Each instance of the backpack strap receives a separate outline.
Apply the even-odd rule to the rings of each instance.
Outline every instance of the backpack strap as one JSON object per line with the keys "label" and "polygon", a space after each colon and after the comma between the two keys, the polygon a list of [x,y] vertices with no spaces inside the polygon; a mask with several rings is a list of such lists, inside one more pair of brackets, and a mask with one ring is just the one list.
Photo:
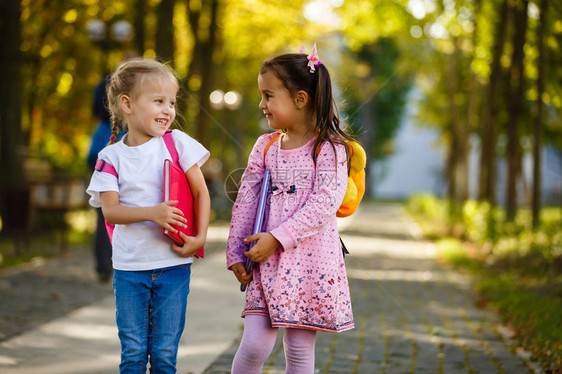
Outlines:
{"label": "backpack strap", "polygon": [[163,136],[164,141],[172,159],[172,162],[178,164],[179,158],[179,156],[176,148],[175,145],[172,134],[172,130],[168,130]]}
{"label": "backpack strap", "polygon": [[105,172],[110,174],[118,178],[118,174],[113,166],[107,162],[103,160],[99,159],[97,159],[94,169],[100,172]]}
{"label": "backpack strap", "polygon": [[264,165],[265,163],[265,158],[268,151],[271,146],[280,138],[281,134],[282,133],[277,132],[269,141],[266,145],[264,149]]}

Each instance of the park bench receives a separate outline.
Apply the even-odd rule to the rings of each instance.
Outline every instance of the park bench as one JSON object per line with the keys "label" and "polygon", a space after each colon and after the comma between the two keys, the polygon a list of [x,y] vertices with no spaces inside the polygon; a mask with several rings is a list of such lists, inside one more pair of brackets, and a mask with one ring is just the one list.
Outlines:
{"label": "park bench", "polygon": [[55,171],[50,161],[43,157],[27,155],[23,161],[24,175],[29,194],[25,232],[29,233],[33,232],[48,233],[55,236],[59,233],[59,240],[54,242],[64,251],[67,247],[68,226],[65,220],[65,215],[68,211],[85,209],[89,206],[86,191],[87,177],[71,177]]}

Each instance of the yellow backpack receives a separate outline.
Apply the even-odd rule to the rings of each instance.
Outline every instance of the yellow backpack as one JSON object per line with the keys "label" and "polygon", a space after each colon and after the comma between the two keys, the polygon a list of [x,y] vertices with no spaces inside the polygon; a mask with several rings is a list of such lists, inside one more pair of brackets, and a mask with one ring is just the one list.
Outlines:
{"label": "yellow backpack", "polygon": [[347,189],[343,201],[336,214],[337,217],[348,217],[356,211],[365,193],[365,177],[366,157],[366,153],[362,146],[357,141],[347,141],[351,154],[349,162],[349,172]]}
{"label": "yellow backpack", "polygon": [[[365,189],[365,179],[366,153],[360,144],[355,141],[346,141],[351,153],[349,164],[348,185],[343,201],[336,214],[337,217],[347,217],[353,214],[357,209],[364,195]],[[269,140],[264,149],[264,159],[270,146],[278,140],[282,133],[278,133]]]}

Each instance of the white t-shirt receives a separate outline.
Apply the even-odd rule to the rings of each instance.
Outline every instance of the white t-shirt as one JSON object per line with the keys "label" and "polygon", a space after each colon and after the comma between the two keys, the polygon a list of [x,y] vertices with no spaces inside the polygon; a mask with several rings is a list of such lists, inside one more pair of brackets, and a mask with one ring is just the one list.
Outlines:
{"label": "white t-shirt", "polygon": [[[100,192],[109,191],[115,191],[119,193],[119,204],[130,207],[146,207],[158,205],[163,201],[163,169],[164,159],[172,159],[162,137],[155,137],[145,143],[135,147],[130,147],[124,144],[122,140],[106,147],[98,153],[98,158],[111,164],[118,174],[118,178],[106,172],[94,171],[89,185],[86,192],[91,196],[89,203],[94,207],[101,207]],[[114,269],[128,271],[149,270],[184,264],[193,262],[193,258],[185,258],[173,251],[171,241],[163,236],[161,226],[149,221],[145,221],[129,224],[119,224],[115,225],[112,241],[113,251],[112,260]],[[178,130],[173,130],[172,135],[179,157],[179,163],[184,172],[197,163],[201,167],[209,157],[209,152],[198,142],[186,134]]]}

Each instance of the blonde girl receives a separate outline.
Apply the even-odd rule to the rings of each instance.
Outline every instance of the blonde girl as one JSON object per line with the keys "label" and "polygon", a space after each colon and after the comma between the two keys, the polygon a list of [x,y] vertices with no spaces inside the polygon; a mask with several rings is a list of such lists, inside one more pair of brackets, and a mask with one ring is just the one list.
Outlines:
{"label": "blonde girl", "polygon": [[[184,328],[191,267],[194,253],[205,243],[210,213],[210,199],[200,167],[209,158],[209,152],[195,140],[179,130],[172,130],[171,134],[179,156],[179,164],[185,172],[193,194],[197,236],[189,237],[180,233],[185,245],[179,247],[162,235],[162,228],[177,232],[171,225],[185,226],[184,212],[175,207],[176,201],[162,202],[163,160],[171,158],[163,138],[176,118],[175,105],[179,85],[176,74],[164,64],[148,59],[133,59],[122,63],[112,75],[108,89],[109,108],[111,112],[112,135],[110,144],[99,153],[100,164],[111,164],[117,175],[99,169],[94,172],[87,190],[92,207],[101,207],[106,220],[116,226],[112,236],[114,277],[113,283],[116,301],[116,317],[121,345],[120,373],[144,373],[148,362],[152,373],[175,373],[178,344]],[[127,132],[120,141],[114,142],[121,125]]]}

